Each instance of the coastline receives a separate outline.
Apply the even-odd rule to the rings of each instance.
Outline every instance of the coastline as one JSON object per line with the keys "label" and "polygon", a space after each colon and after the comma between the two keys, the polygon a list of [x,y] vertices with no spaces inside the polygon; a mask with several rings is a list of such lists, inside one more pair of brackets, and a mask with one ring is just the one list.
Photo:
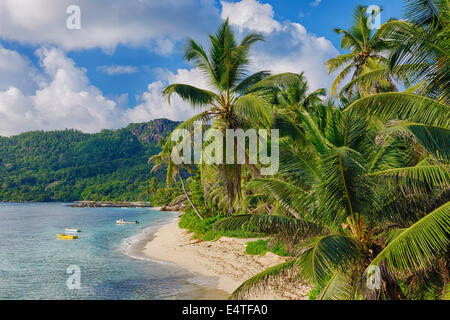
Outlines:
{"label": "coastline", "polygon": [[[149,242],[153,240],[159,229],[170,223],[177,218],[180,213],[175,211],[167,211],[167,213],[172,215],[174,215],[155,225],[152,225],[144,229],[143,231],[124,240],[119,250],[131,258],[142,260],[165,265],[172,265],[178,269],[182,270],[185,276],[187,281],[195,286],[188,296],[178,297],[178,299],[209,300],[223,300],[227,298],[229,293],[218,288],[217,283],[217,279],[185,268],[184,266],[176,264],[170,261],[165,261],[151,257],[145,254],[145,248]],[[161,211],[159,207],[154,207],[155,210]]]}
{"label": "coastline", "polygon": [[96,207],[113,207],[128,208],[126,207],[135,208],[148,208],[158,210],[162,209],[159,207],[153,207],[150,202],[138,201],[88,201],[82,200],[84,201],[76,201],[71,204],[67,205],[70,207],[78,208],[89,207],[95,208]]}
{"label": "coastline", "polygon": [[[230,294],[241,284],[249,278],[266,269],[286,261],[288,259],[269,252],[262,256],[257,256],[245,254],[246,243],[257,239],[242,239],[223,237],[216,241],[202,241],[195,239],[185,230],[178,227],[178,216],[172,219],[167,223],[148,233],[143,240],[140,245],[134,247],[132,251],[136,255],[156,261],[174,264],[186,270],[214,279],[216,289]],[[271,280],[264,290],[256,289],[246,298],[257,300],[265,300],[308,299],[309,286],[298,281],[292,282],[294,275],[284,276],[279,280]],[[205,299],[217,299],[217,295],[213,297],[206,296]]]}

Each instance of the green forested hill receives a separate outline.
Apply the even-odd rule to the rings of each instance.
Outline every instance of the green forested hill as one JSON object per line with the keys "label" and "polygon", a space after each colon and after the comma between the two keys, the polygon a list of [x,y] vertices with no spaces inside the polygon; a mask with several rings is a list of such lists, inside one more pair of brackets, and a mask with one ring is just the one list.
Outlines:
{"label": "green forested hill", "polygon": [[[158,119],[146,123],[132,124],[123,129],[113,130],[105,130],[95,134],[88,134],[73,130],[55,131],[47,132],[41,131],[29,132],[8,138],[0,136],[0,201],[63,201],[86,200],[146,200],[149,180],[152,176],[150,172],[150,167],[147,163],[149,157],[159,152],[158,142],[176,127],[179,123],[164,119]],[[163,172],[157,177],[159,181],[163,181]]]}

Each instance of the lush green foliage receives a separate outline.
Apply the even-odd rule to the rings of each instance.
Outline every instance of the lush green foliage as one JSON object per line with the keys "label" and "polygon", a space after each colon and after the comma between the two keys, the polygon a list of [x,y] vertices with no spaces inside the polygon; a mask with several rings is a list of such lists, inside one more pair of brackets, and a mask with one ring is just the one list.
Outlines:
{"label": "lush green foliage", "polygon": [[277,242],[273,243],[272,244],[270,239],[263,240],[259,240],[247,242],[245,254],[256,255],[263,255],[268,252],[271,252],[281,256],[289,256],[289,253],[286,251],[284,243]]}
{"label": "lush green foliage", "polygon": [[[450,203],[449,136],[449,73],[448,62],[449,0],[407,0],[405,20],[390,21],[374,32],[367,27],[366,7],[357,6],[353,24],[349,30],[335,29],[342,37],[342,48],[352,51],[327,62],[328,70],[332,72],[344,67],[331,89],[333,95],[343,85],[338,100],[323,101],[324,89],[310,93],[302,75],[284,74],[259,78],[230,104],[228,91],[219,100],[215,94],[175,84],[165,90],[168,96],[176,92],[194,105],[211,106],[212,111],[220,112],[219,103],[227,111],[238,111],[229,115],[243,127],[280,128],[280,171],[275,176],[263,177],[258,173],[258,166],[224,167],[202,164],[198,169],[200,178],[196,190],[203,193],[203,201],[215,207],[204,205],[205,234],[215,220],[212,232],[255,231],[273,236],[274,241],[284,244],[287,252],[294,254],[294,259],[268,269],[247,280],[232,293],[231,298],[241,298],[253,288],[292,270],[314,286],[311,299],[443,299],[448,297],[449,287]],[[208,63],[209,56],[192,42],[188,59],[194,58],[205,72],[214,71]],[[224,49],[233,36],[225,23],[219,29],[211,50]],[[250,243],[248,253],[263,253],[267,248],[267,241]],[[379,271],[380,287],[367,286],[367,281],[375,270]],[[225,220],[215,214],[219,208],[235,214]],[[192,119],[181,125],[193,130]],[[398,84],[403,84],[408,89],[397,93]],[[348,84],[342,83],[351,72],[353,76]],[[223,90],[224,82],[218,81],[217,86]],[[222,118],[218,127],[227,122]]]}
{"label": "lush green foliage", "polygon": [[157,178],[158,188],[164,188],[163,171],[151,174],[147,161],[150,156],[159,152],[158,141],[166,136],[178,123],[166,120],[157,120],[152,122],[140,124],[133,124],[124,129],[103,131],[95,134],[87,134],[74,130],[47,132],[29,132],[8,138],[0,137],[0,201],[63,201],[86,200],[147,200],[151,197],[159,203],[164,202],[164,198],[170,198],[175,190],[169,192],[159,191],[154,195],[148,191],[150,177]]}
{"label": "lush green foliage", "polygon": [[222,215],[218,215],[211,217],[207,218],[202,222],[195,213],[194,210],[190,209],[185,212],[180,218],[179,227],[185,229],[186,229],[190,232],[194,233],[193,237],[197,239],[208,241],[211,240],[217,240],[224,236],[227,237],[244,238],[248,238],[259,237],[264,236],[264,234],[250,231],[246,230],[237,230],[223,231],[215,230],[213,227],[214,224],[226,218],[226,216]]}

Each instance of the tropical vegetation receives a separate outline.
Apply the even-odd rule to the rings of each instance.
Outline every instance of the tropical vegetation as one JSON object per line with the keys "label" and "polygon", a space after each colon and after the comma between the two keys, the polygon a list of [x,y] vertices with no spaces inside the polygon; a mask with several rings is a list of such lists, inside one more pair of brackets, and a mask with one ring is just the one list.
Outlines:
{"label": "tropical vegetation", "polygon": [[140,124],[130,124],[127,128],[116,130],[104,130],[100,133],[88,134],[73,130],[46,132],[38,131],[25,133],[10,137],[0,137],[0,201],[67,201],[86,200],[109,201],[150,201],[156,205],[164,204],[180,193],[179,188],[165,186],[164,172],[149,173],[147,161],[148,157],[160,152],[163,140],[179,123],[162,119]]}
{"label": "tropical vegetation", "polygon": [[[449,19],[449,0],[410,0],[406,3],[405,20],[390,20],[375,31],[369,29],[365,6],[355,8],[353,25],[347,30],[335,29],[342,38],[341,47],[348,52],[328,61],[326,67],[330,73],[339,72],[330,90],[333,98],[327,100],[325,88],[311,92],[303,75],[290,73],[271,75],[265,70],[249,75],[250,47],[264,38],[257,34],[248,34],[238,43],[227,20],[222,24],[215,35],[211,35],[208,50],[191,39],[186,48],[186,59],[193,62],[210,79],[211,91],[184,84],[172,84],[162,92],[170,99],[175,94],[199,109],[199,113],[179,126],[193,133],[200,126],[218,130],[255,128],[280,129],[280,170],[275,176],[261,176],[258,165],[243,164],[239,165],[175,165],[170,151],[179,143],[168,139],[161,153],[151,160],[160,165],[169,165],[168,180],[172,180],[176,173],[189,172],[189,206],[179,225],[196,230],[199,238],[212,239],[224,232],[259,233],[272,239],[251,244],[247,251],[255,255],[273,249],[291,256],[287,262],[269,269],[247,280],[232,293],[231,298],[241,298],[256,287],[262,288],[271,280],[291,271],[313,286],[312,297],[319,299],[448,299],[450,295],[450,192]],[[374,279],[380,279],[379,285],[366,285]]]}

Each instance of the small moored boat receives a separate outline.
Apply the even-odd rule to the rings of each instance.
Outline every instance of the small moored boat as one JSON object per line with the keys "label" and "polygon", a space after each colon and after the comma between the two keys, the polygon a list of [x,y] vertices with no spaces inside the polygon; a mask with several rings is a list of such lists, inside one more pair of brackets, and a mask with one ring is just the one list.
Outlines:
{"label": "small moored boat", "polygon": [[65,228],[65,232],[74,233],[81,232],[81,231],[80,229],[72,228]]}
{"label": "small moored boat", "polygon": [[78,239],[78,236],[76,235],[61,234],[57,234],[57,236],[59,239],[63,239],[67,240],[72,239]]}
{"label": "small moored boat", "polygon": [[123,219],[118,219],[120,220],[116,220],[116,224],[139,224],[139,222],[137,221],[126,221]]}

